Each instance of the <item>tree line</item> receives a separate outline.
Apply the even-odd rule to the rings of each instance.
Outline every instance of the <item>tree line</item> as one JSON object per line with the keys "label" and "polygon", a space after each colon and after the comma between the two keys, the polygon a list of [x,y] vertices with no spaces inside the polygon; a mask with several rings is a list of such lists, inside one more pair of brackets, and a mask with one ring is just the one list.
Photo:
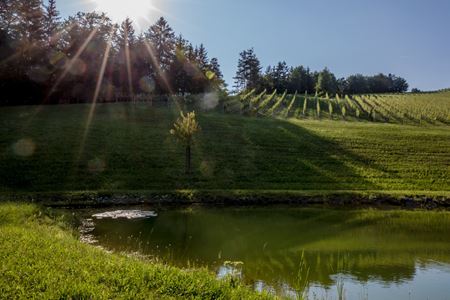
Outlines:
{"label": "tree line", "polygon": [[0,104],[73,103],[99,101],[114,101],[119,96],[128,101],[138,94],[162,95],[167,94],[196,94],[224,88],[225,84],[217,57],[209,59],[207,50],[203,44],[195,46],[182,36],[176,34],[165,19],[161,18],[142,33],[137,34],[131,20],[127,19],[120,24],[116,24],[104,13],[78,13],[65,19],[61,18],[56,5],[56,0],[50,0],[45,4],[40,0],[0,0],[0,89],[2,94]]}
{"label": "tree line", "polygon": [[235,88],[237,92],[248,90],[252,90],[261,91],[265,90],[270,91],[276,90],[280,92],[288,91],[286,92],[293,94],[297,92],[313,94],[313,93],[335,95],[381,93],[398,93],[407,92],[409,85],[405,79],[391,74],[386,75],[381,73],[373,76],[365,76],[360,74],[352,75],[346,78],[338,78],[327,68],[319,72],[311,70],[302,66],[290,67],[284,62],[280,62],[274,66],[269,66],[263,73],[261,64],[253,48],[240,52],[237,74],[234,78],[235,82]]}
{"label": "tree line", "polygon": [[[209,57],[208,52],[203,44],[195,46],[181,35],[177,35],[165,19],[161,18],[143,32],[137,33],[130,18],[117,25],[104,13],[93,12],[87,13],[81,12],[62,20],[57,8],[56,0],[48,0],[45,4],[40,0],[0,0],[0,104],[17,105],[23,104],[133,101],[139,95],[188,95],[220,90],[224,91],[226,87],[218,59]],[[298,92],[340,94],[382,93],[403,92],[409,88],[406,80],[391,74],[387,75],[364,76],[359,74],[339,79],[327,69],[316,72],[302,66],[290,67],[284,62],[268,67],[263,73],[260,62],[252,48],[241,52],[235,82],[236,91],[252,89],[294,93]]]}

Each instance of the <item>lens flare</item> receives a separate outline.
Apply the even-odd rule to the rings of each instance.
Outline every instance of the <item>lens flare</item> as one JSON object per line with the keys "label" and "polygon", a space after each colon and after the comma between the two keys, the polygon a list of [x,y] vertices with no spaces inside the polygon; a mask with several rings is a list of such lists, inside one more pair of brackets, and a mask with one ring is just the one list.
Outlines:
{"label": "lens flare", "polygon": [[28,138],[24,138],[15,143],[12,148],[13,148],[14,153],[18,156],[23,157],[27,157],[32,156],[35,152],[36,146],[34,142],[30,139]]}

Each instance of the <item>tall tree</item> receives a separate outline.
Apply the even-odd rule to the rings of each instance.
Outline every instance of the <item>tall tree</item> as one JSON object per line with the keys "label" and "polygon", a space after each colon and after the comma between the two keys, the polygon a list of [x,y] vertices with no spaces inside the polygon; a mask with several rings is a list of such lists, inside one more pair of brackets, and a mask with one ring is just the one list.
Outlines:
{"label": "tall tree", "polygon": [[409,87],[409,85],[405,79],[400,77],[394,76],[396,75],[389,74],[389,76],[392,82],[392,91],[396,93],[402,93],[407,91]]}
{"label": "tall tree", "polygon": [[314,89],[314,79],[311,75],[310,70],[301,66],[299,66],[292,69],[289,76],[288,83],[288,91],[291,93],[299,92],[304,93],[304,92],[313,93]]}
{"label": "tall tree", "polygon": [[169,80],[170,75],[169,72],[171,65],[175,58],[175,33],[164,18],[162,16],[155,24],[151,26],[145,34],[146,38],[150,42],[147,46],[148,53],[151,57],[154,74],[151,74],[156,83],[156,92],[161,94],[173,92],[173,88]]}
{"label": "tall tree", "polygon": [[355,74],[357,75],[352,75],[347,78],[347,89],[346,93],[351,94],[362,94],[366,93],[370,91],[369,88],[367,77],[366,77],[361,74]]}
{"label": "tall tree", "polygon": [[44,21],[44,34],[46,39],[49,46],[52,47],[56,46],[56,45],[58,41],[58,36],[56,36],[60,22],[60,16],[56,6],[56,0],[49,0],[47,5],[45,6]]}
{"label": "tall tree", "polygon": [[188,75],[189,62],[187,56],[187,51],[189,46],[188,41],[184,39],[182,35],[180,35],[176,38],[175,47],[175,58],[172,63],[170,69],[171,81],[173,85],[175,92],[182,95],[186,94],[189,90],[190,78]]}
{"label": "tall tree", "polygon": [[191,61],[191,63],[194,68],[192,75],[191,82],[190,91],[194,93],[200,93],[204,92],[207,88],[209,84],[206,74],[209,70],[209,66],[208,55],[206,49],[202,43],[200,46],[195,48],[194,53],[194,61]]}
{"label": "tall tree", "polygon": [[208,70],[209,65],[208,58],[208,54],[206,49],[203,44],[199,44],[201,45],[196,49],[195,54],[196,52],[196,60],[198,68],[204,73]]}
{"label": "tall tree", "polygon": [[64,45],[63,51],[70,60],[60,71],[64,80],[56,87],[59,91],[54,97],[55,99],[64,98],[74,98],[78,100],[91,101],[97,84],[101,84],[100,100],[107,93],[112,93],[111,88],[111,80],[112,66],[109,58],[106,62],[105,71],[105,79],[98,83],[99,75],[105,56],[114,57],[115,53],[109,46],[117,29],[117,25],[112,22],[104,13],[94,13],[79,13],[66,21],[63,27],[68,29],[63,32],[61,43]]}
{"label": "tall tree", "polygon": [[128,18],[122,22],[118,31],[117,38],[117,42],[118,50],[116,62],[117,66],[116,73],[118,73],[118,85],[122,92],[132,96],[137,87],[136,86],[135,74],[136,66],[135,60],[136,40],[135,31],[132,20]]}
{"label": "tall tree", "polygon": [[213,58],[210,60],[209,67],[209,72],[211,72],[207,74],[208,79],[211,81],[214,87],[223,88],[225,87],[225,82],[223,78],[223,74],[221,70],[219,62],[217,58]]}
{"label": "tall tree", "polygon": [[140,92],[149,93],[153,92],[155,88],[154,75],[156,72],[154,71],[155,67],[152,59],[148,52],[148,41],[143,33],[137,37],[136,42],[134,54],[135,60],[135,67],[134,71],[136,80],[137,82],[134,83]]}
{"label": "tall tree", "polygon": [[343,78],[339,78],[338,80],[337,78],[337,90],[339,94],[343,96],[348,93],[348,83],[347,79]]}
{"label": "tall tree", "polygon": [[175,54],[175,34],[174,32],[165,19],[162,17],[153,25],[152,25],[146,33],[146,37],[151,43],[156,61],[161,72],[168,71]]}
{"label": "tall tree", "polygon": [[122,48],[134,46],[136,42],[136,38],[135,31],[132,20],[130,18],[126,18],[121,24],[119,29],[118,36],[118,41],[119,47],[124,47]]}
{"label": "tall tree", "polygon": [[330,72],[328,68],[325,68],[324,70],[319,73],[317,78],[316,85],[316,92],[323,95],[327,93],[332,95],[336,94],[338,90],[337,86],[337,82],[336,78],[334,74]]}
{"label": "tall tree", "polygon": [[384,93],[391,92],[392,88],[392,82],[390,78],[384,74],[380,73],[367,79],[368,81],[369,89],[371,93]]}
{"label": "tall tree", "polygon": [[250,89],[257,88],[261,81],[261,66],[260,62],[255,53],[253,47],[240,53],[240,57],[238,63],[238,69],[234,78],[235,82],[235,88],[239,91]]}
{"label": "tall tree", "polygon": [[282,61],[284,62],[279,62],[275,67],[271,68],[268,74],[271,80],[273,85],[273,89],[274,89],[281,92],[281,91],[285,91],[288,87],[288,80],[291,70],[290,71],[286,63],[287,62]]}

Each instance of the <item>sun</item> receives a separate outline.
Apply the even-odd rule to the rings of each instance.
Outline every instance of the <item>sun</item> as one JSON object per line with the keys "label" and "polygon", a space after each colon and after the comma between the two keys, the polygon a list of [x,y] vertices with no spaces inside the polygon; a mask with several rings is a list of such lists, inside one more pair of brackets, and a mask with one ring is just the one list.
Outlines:
{"label": "sun", "polygon": [[153,5],[154,0],[93,0],[97,11],[104,12],[111,18],[115,21],[120,22],[128,18],[137,23],[148,20],[150,15],[156,9]]}

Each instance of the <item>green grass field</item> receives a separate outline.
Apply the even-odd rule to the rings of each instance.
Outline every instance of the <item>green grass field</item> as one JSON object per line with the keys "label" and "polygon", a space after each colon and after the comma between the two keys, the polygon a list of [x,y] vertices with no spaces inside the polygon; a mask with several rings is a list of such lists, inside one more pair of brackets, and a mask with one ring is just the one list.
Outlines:
{"label": "green grass field", "polygon": [[370,122],[350,122],[306,119],[252,118],[232,114],[214,113],[199,113],[199,120],[202,130],[193,149],[194,175],[184,175],[184,150],[168,133],[177,115],[177,111],[161,108],[153,108],[146,104],[101,104],[95,108],[89,128],[87,128],[90,105],[70,105],[35,107],[9,107],[0,109],[0,192],[4,194],[23,192],[121,191],[171,191],[185,189],[197,190],[300,191],[319,191],[324,194],[340,191],[376,191],[390,193],[450,195],[450,127],[446,125],[405,125]]}
{"label": "green grass field", "polygon": [[60,217],[50,216],[50,212],[33,205],[6,204],[0,204],[0,258],[2,262],[0,269],[0,298],[5,299],[182,299],[255,299],[270,298],[255,293],[243,286],[234,279],[216,280],[213,275],[205,270],[184,270],[123,255],[111,254],[80,242],[65,225],[67,221]]}

